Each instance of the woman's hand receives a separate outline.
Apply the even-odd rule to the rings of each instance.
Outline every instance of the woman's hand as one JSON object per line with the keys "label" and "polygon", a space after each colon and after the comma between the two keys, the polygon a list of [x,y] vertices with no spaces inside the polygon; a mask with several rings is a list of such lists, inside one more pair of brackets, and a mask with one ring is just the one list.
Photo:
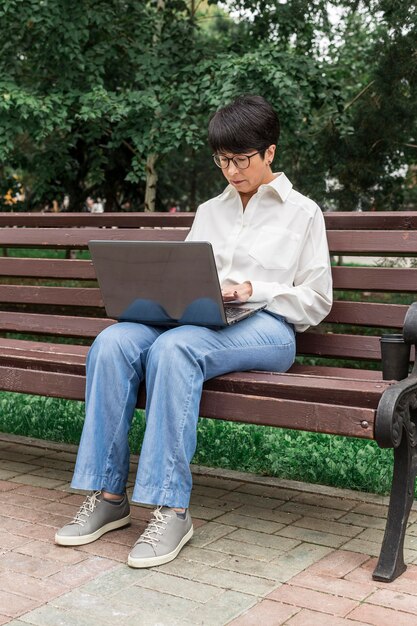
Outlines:
{"label": "woman's hand", "polygon": [[246,302],[252,294],[252,287],[251,282],[247,281],[241,284],[231,285],[226,287],[222,289],[222,296],[224,302],[229,302],[233,301]]}

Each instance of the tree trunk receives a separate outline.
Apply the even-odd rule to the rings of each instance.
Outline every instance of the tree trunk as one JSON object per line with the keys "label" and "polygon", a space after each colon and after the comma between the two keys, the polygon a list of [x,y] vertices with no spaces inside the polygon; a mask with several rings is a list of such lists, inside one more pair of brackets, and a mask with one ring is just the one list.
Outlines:
{"label": "tree trunk", "polygon": [[148,155],[147,159],[146,168],[146,179],[145,202],[145,212],[154,212],[155,210],[156,191],[158,176],[156,168],[157,155],[153,153]]}

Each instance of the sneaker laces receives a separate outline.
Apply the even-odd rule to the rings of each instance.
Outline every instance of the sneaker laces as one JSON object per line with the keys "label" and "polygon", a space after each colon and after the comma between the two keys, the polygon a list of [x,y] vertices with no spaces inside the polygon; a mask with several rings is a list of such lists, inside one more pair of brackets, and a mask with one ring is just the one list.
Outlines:
{"label": "sneaker laces", "polygon": [[98,503],[100,502],[99,497],[101,495],[101,491],[95,491],[87,496],[85,500],[81,506],[79,510],[71,522],[73,524],[78,524],[82,526],[84,525],[90,515],[95,509]]}
{"label": "sneaker laces", "polygon": [[147,527],[140,537],[136,543],[147,543],[153,546],[159,541],[159,537],[156,535],[162,535],[164,532],[169,519],[171,518],[171,514],[166,514],[161,512],[162,506],[158,506],[153,512],[153,519],[150,520]]}

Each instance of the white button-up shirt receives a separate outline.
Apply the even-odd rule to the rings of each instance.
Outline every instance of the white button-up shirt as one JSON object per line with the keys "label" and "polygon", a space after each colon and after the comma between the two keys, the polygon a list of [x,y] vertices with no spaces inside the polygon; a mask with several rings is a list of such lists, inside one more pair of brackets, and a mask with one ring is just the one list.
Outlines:
{"label": "white button-up shirt", "polygon": [[267,301],[267,310],[282,316],[300,332],[312,325],[316,325],[329,313],[332,302],[332,283],[329,253],[323,216],[321,210],[313,201],[294,190],[286,175],[280,172],[269,184],[261,185],[255,195],[251,197],[244,211],[238,191],[229,184],[222,194],[200,205],[186,241],[208,241],[212,244],[221,286],[226,286],[250,281],[253,291],[249,301]]}

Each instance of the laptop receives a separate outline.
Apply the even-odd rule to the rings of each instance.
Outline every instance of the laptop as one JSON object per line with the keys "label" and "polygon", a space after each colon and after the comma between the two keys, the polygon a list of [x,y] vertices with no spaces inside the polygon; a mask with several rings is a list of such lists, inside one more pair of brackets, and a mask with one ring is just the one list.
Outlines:
{"label": "laptop", "polygon": [[89,248],[105,307],[107,315],[120,321],[129,321],[145,323],[151,325],[176,326],[188,324],[219,328],[233,324],[252,315],[266,307],[266,303],[223,303],[220,286],[212,246],[207,242],[155,242],[133,241],[89,241]]}

